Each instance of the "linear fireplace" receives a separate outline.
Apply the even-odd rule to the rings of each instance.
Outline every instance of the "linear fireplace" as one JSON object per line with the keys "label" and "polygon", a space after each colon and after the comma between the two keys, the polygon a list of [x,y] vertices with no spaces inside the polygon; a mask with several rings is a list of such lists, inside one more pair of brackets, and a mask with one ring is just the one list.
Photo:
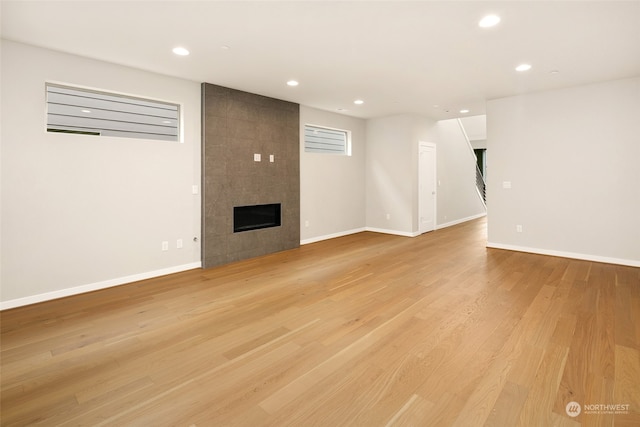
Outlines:
{"label": "linear fireplace", "polygon": [[234,207],[234,213],[233,217],[234,221],[234,233],[265,228],[281,226],[281,204],[268,204],[264,205],[259,205]]}

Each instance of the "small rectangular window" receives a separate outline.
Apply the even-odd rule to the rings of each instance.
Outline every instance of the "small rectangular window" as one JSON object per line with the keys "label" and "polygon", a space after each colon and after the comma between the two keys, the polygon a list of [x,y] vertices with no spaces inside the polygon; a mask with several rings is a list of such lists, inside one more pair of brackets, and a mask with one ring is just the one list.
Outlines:
{"label": "small rectangular window", "polygon": [[179,141],[180,108],[178,104],[174,104],[146,99],[73,87],[64,86],[47,83],[46,88],[47,116],[47,132],[135,138],[171,141]]}
{"label": "small rectangular window", "polygon": [[330,153],[346,155],[350,155],[350,131],[337,129],[328,128],[311,125],[305,125],[304,132],[304,140],[305,152],[316,153]]}

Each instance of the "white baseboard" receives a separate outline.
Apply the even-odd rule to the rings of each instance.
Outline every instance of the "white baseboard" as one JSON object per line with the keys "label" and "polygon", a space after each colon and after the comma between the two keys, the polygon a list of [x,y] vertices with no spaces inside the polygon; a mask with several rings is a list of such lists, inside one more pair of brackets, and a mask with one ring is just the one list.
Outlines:
{"label": "white baseboard", "polygon": [[304,245],[321,241],[335,238],[358,233],[366,231],[366,228],[362,228],[354,229],[336,233],[311,238],[302,240],[300,242],[301,245]]}
{"label": "white baseboard", "polygon": [[452,226],[469,221],[483,217],[487,215],[486,212],[484,212],[479,214],[464,218],[441,224],[437,224],[436,226],[436,230],[441,229]]}
{"label": "white baseboard", "polygon": [[201,262],[195,262],[178,266],[122,277],[94,283],[31,296],[5,301],[0,301],[0,311],[56,299],[107,288],[147,279],[199,268],[202,266]]}
{"label": "white baseboard", "polygon": [[[330,239],[366,231],[400,236],[405,237],[416,237],[422,234],[418,231],[412,232],[407,232],[389,229],[385,229],[372,227],[366,227],[362,228],[354,229],[342,232],[301,240],[299,244],[304,245]],[[436,230],[448,227],[472,220],[486,216],[486,212],[480,214],[468,217],[442,224],[436,225]]]}
{"label": "white baseboard", "polygon": [[379,233],[388,234],[406,237],[416,237],[420,235],[420,233],[418,232],[406,232],[395,230],[383,229],[370,227],[366,227],[366,231],[376,232]]}
{"label": "white baseboard", "polygon": [[396,235],[406,237],[415,237],[419,235],[419,233],[410,233],[398,231],[396,230],[382,229],[370,227],[362,227],[364,228],[353,229],[341,232],[316,237],[302,240],[300,242],[301,245],[304,245],[330,239],[336,238],[367,231],[379,233]]}
{"label": "white baseboard", "polygon": [[486,247],[490,248],[501,249],[523,252],[567,258],[589,261],[613,264],[635,267],[640,267],[640,261],[615,258],[586,254],[552,250],[526,247],[489,242],[488,241]]}

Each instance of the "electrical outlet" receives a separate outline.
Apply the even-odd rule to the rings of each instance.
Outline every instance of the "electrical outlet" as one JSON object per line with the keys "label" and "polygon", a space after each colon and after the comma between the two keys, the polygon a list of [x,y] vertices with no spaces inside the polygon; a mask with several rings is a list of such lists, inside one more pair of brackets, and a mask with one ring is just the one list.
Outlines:
{"label": "electrical outlet", "polygon": [[306,226],[304,227],[309,227],[310,223],[309,224],[309,220],[305,220],[304,225]]}
{"label": "electrical outlet", "polygon": [[254,156],[254,161],[256,162],[260,162],[261,160],[261,154],[257,153],[255,153]]}
{"label": "electrical outlet", "polygon": [[163,241],[162,244],[162,251],[168,251],[169,247],[169,242],[167,241]]}
{"label": "electrical outlet", "polygon": [[390,213],[387,213],[386,215],[386,219],[389,220],[391,219],[391,217]]}
{"label": "electrical outlet", "polygon": [[518,233],[522,233],[523,229],[522,225],[516,225],[516,230]]}

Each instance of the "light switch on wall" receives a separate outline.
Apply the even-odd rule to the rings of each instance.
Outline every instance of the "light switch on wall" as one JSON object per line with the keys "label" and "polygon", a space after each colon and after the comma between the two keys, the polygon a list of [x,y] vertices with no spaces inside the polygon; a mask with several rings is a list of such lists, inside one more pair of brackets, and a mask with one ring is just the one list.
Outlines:
{"label": "light switch on wall", "polygon": [[272,153],[269,157],[270,162],[274,162],[275,158],[275,157]]}

